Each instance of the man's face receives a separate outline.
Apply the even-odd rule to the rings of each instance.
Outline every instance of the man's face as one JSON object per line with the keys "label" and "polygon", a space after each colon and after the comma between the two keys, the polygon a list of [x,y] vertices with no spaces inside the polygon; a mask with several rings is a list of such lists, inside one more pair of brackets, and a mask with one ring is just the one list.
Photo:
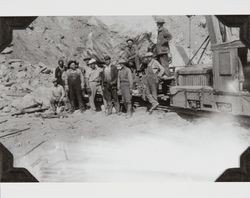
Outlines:
{"label": "man's face", "polygon": [[85,64],[88,66],[89,66],[88,63],[90,59],[84,59]]}
{"label": "man's face", "polygon": [[73,71],[74,70],[76,69],[76,64],[73,62],[74,63],[71,63],[70,67]]}
{"label": "man's face", "polygon": [[134,63],[131,61],[129,61],[128,64],[130,68],[134,67]]}
{"label": "man's face", "polygon": [[146,60],[148,64],[152,59],[152,57],[147,57]]}
{"label": "man's face", "polygon": [[60,60],[58,63],[59,67],[63,68],[64,67],[64,63],[63,60]]}
{"label": "man's face", "polygon": [[93,69],[95,69],[96,68],[94,63],[89,65],[91,66],[90,67]]}
{"label": "man's face", "polygon": [[132,47],[133,43],[130,39],[129,41],[127,41],[128,46],[131,47]]}
{"label": "man's face", "polygon": [[54,81],[53,83],[54,87],[57,87],[58,84],[57,81]]}
{"label": "man's face", "polygon": [[108,65],[112,62],[110,61],[112,60],[108,59],[106,60],[105,61],[106,65]]}
{"label": "man's face", "polygon": [[158,29],[162,27],[164,25],[161,23],[157,23],[157,27]]}

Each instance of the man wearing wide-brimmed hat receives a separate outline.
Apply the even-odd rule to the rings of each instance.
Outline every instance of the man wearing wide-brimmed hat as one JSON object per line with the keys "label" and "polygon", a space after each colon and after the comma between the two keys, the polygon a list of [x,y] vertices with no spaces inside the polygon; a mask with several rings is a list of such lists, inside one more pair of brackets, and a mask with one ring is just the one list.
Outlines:
{"label": "man wearing wide-brimmed hat", "polygon": [[76,109],[78,106],[81,112],[82,112],[85,110],[85,106],[83,101],[82,92],[83,88],[84,90],[84,83],[85,85],[84,77],[82,73],[78,67],[77,69],[78,62],[74,60],[70,60],[68,63],[68,69],[65,76],[65,89],[68,94],[69,92],[69,96],[71,107],[71,112],[73,113]]}
{"label": "man wearing wide-brimmed hat", "polygon": [[127,112],[127,116],[131,117],[132,115],[132,96],[133,82],[133,78],[131,70],[125,65],[127,65],[127,61],[123,59],[122,58],[119,62],[120,67],[118,73],[118,89],[120,90],[122,97],[123,102]]}
{"label": "man wearing wide-brimmed hat", "polygon": [[100,93],[103,95],[102,89],[101,86],[101,75],[102,69],[97,66],[97,61],[94,59],[90,59],[92,60],[89,60],[88,64],[91,69],[88,76],[88,87],[90,88],[89,99],[90,107],[92,111],[96,111],[95,98],[95,97],[98,91]]}

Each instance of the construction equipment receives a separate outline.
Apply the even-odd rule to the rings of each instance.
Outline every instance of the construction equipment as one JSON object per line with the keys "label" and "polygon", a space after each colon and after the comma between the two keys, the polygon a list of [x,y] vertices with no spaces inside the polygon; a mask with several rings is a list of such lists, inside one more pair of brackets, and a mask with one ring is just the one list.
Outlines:
{"label": "construction equipment", "polygon": [[[250,116],[250,63],[247,59],[248,55],[248,50],[250,46],[250,36],[249,32],[250,22],[250,16],[244,15],[232,16],[229,15],[225,16],[206,16],[206,22],[208,29],[212,53],[212,65],[201,65],[201,64],[189,66],[179,70],[176,73],[176,82],[174,86],[170,86],[170,107],[180,113],[185,113],[199,115],[202,113],[214,112],[219,113],[224,113],[237,116]],[[239,38],[235,39],[232,35],[229,27],[238,27],[240,31]]]}

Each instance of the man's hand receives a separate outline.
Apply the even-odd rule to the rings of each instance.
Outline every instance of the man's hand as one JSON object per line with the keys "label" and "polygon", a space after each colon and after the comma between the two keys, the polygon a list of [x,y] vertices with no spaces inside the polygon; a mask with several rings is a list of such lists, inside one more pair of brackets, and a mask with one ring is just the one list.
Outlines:
{"label": "man's hand", "polygon": [[92,92],[90,88],[87,88],[86,90],[88,95],[91,95]]}
{"label": "man's hand", "polygon": [[69,91],[69,87],[67,86],[65,86],[65,91],[68,92]]}

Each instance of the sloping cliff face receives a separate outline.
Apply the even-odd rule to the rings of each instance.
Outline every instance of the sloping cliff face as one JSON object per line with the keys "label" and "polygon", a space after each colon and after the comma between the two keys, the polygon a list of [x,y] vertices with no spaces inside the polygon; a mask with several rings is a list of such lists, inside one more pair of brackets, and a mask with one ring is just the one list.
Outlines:
{"label": "sloping cliff face", "polygon": [[[155,22],[155,18],[159,16],[84,16],[78,17],[39,17],[25,30],[15,31],[13,37],[13,53],[9,56],[12,58],[18,58],[31,62],[32,64],[40,62],[51,66],[56,65],[58,58],[63,56],[67,58],[75,57],[81,62],[82,58],[88,55],[93,55],[100,59],[107,54],[114,58],[118,58],[124,47],[126,38],[130,37],[135,38],[140,50],[140,55],[144,54],[149,43],[145,37],[145,33],[152,32],[152,42],[156,41],[157,30]],[[188,56],[189,52],[189,22],[187,16],[160,16],[164,18],[166,22],[166,26],[173,35],[173,39],[170,43],[173,57],[173,65],[183,65],[185,62],[179,49],[181,46]],[[191,39],[192,54],[196,50],[206,37],[208,35],[203,16],[194,16],[192,19],[192,41]],[[210,58],[210,51],[208,50],[203,61],[208,62]]]}

